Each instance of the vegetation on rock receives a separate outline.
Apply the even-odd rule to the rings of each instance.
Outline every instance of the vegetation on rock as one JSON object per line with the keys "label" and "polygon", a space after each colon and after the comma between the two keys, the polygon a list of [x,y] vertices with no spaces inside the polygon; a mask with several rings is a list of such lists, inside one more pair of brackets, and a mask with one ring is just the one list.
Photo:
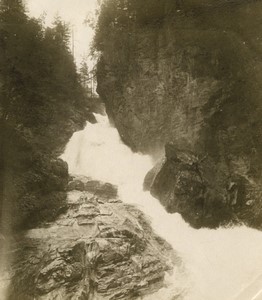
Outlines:
{"label": "vegetation on rock", "polygon": [[21,0],[2,0],[0,8],[0,125],[0,218],[2,230],[30,227],[44,219],[52,219],[64,204],[66,187],[68,179],[67,165],[57,157],[73,132],[82,126],[90,114],[88,110],[88,101],[76,70],[75,64],[69,48],[69,28],[58,17],[54,22],[52,27],[46,28],[42,25],[42,21],[30,18],[26,15],[26,11]]}

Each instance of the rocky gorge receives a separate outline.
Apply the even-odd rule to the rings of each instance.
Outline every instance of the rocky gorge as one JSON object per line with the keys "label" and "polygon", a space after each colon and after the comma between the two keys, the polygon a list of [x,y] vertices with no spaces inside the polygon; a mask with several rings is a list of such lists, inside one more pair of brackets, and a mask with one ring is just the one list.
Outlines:
{"label": "rocky gorge", "polygon": [[[22,0],[2,0],[0,7],[0,49],[5,55],[0,60],[0,95],[5,100],[0,103],[0,249],[0,298],[6,300],[143,300],[236,300],[258,299],[262,280],[262,221],[261,116],[262,45],[260,39],[262,6],[260,1],[214,0],[106,0],[101,2],[92,52],[99,57],[96,72],[99,97],[88,98],[88,82],[90,74],[86,65],[83,82],[70,51],[68,27],[58,17],[52,28],[45,28],[40,20],[27,17]],[[91,95],[93,95],[93,73],[92,69]],[[28,57],[33,45],[36,50]]]}
{"label": "rocky gorge", "polygon": [[169,1],[129,1],[107,1],[102,8],[98,23],[95,44],[96,48],[101,54],[97,72],[98,84],[98,92],[105,103],[108,115],[123,139],[133,150],[151,154],[158,160],[165,157],[165,163],[155,176],[151,175],[153,181],[149,185],[152,194],[160,199],[169,212],[179,212],[194,227],[214,227],[232,223],[244,223],[260,229],[262,224],[261,207],[262,180],[261,165],[262,150],[261,135],[261,95],[262,64],[261,59],[261,21],[262,6],[260,1]]}
{"label": "rocky gorge", "polygon": [[[73,133],[84,128],[88,124],[96,123],[95,113],[104,114],[104,106],[97,96],[89,97],[87,82],[82,83],[81,71],[77,69],[69,44],[70,32],[68,27],[58,16],[51,27],[45,27],[43,20],[28,17],[23,0],[2,0],[0,4],[0,51],[0,207],[0,298],[9,300],[56,299],[137,299],[157,291],[165,286],[166,272],[172,272],[174,262],[178,266],[180,262],[171,246],[162,238],[154,233],[147,216],[134,206],[123,203],[118,195],[117,186],[85,177],[70,177],[67,163],[60,157]],[[90,73],[85,73],[85,78],[89,77]],[[75,155],[82,149],[76,149]]]}

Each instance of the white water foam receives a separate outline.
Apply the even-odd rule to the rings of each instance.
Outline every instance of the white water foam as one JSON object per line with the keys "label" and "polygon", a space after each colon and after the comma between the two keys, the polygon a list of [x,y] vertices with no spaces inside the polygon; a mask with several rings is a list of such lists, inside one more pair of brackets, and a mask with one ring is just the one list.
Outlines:
{"label": "white water foam", "polygon": [[150,218],[154,230],[171,244],[173,248],[182,259],[184,268],[177,268],[172,276],[167,276],[168,286],[155,294],[144,298],[151,300],[169,300],[174,299],[197,300],[257,300],[262,299],[262,251],[262,232],[242,226],[227,229],[221,228],[214,230],[204,229],[196,230],[187,225],[179,214],[168,214],[158,201],[147,192],[143,192],[142,187],[144,176],[153,164],[149,156],[134,153],[122,143],[117,130],[109,124],[108,117],[97,115],[98,124],[87,123],[85,129],[74,134],[67,146],[65,152],[61,158],[68,162],[70,173],[89,176],[94,179],[112,183],[118,185],[121,199],[128,203],[134,204]]}

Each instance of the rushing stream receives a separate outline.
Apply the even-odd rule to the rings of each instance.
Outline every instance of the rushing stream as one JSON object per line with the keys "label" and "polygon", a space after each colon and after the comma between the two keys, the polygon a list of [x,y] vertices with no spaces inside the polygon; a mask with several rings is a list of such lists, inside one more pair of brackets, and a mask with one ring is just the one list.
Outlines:
{"label": "rushing stream", "polygon": [[[242,226],[228,229],[222,228],[215,230],[202,229],[198,230],[192,228],[185,223],[179,214],[168,214],[158,201],[147,192],[143,192],[142,187],[144,176],[153,165],[149,156],[142,155],[133,153],[129,148],[122,143],[116,129],[110,126],[106,116],[96,115],[98,123],[94,124],[87,123],[85,129],[74,134],[67,146],[62,158],[68,162],[70,173],[89,176],[94,179],[112,183],[118,185],[120,197],[125,202],[134,204],[150,218],[153,230],[167,240],[182,259],[184,268],[177,269],[172,276],[167,276],[168,286],[157,293],[146,298],[150,300],[168,300],[175,299],[198,300],[255,300],[262,299],[262,264],[262,232]],[[180,293],[181,297],[171,298]]]}

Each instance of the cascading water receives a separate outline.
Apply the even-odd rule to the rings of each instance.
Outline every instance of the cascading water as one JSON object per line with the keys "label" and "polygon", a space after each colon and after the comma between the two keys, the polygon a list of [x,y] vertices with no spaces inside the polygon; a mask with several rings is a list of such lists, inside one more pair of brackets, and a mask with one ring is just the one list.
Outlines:
{"label": "cascading water", "polygon": [[262,299],[262,256],[262,232],[242,226],[227,229],[221,228],[215,230],[203,229],[197,230],[192,228],[185,223],[179,214],[168,214],[158,201],[147,192],[143,192],[142,187],[144,176],[153,164],[149,156],[142,155],[133,153],[129,148],[122,143],[116,129],[110,125],[106,116],[96,115],[98,123],[94,124],[87,123],[85,129],[74,134],[67,146],[62,158],[68,163],[70,173],[89,176],[94,179],[112,183],[118,185],[120,198],[125,202],[133,203],[150,218],[153,229],[170,243],[182,260],[184,268],[176,269],[173,276],[167,277],[168,285],[157,293],[145,298],[152,300],[169,300],[179,293],[182,299],[189,300],[255,300]]}

